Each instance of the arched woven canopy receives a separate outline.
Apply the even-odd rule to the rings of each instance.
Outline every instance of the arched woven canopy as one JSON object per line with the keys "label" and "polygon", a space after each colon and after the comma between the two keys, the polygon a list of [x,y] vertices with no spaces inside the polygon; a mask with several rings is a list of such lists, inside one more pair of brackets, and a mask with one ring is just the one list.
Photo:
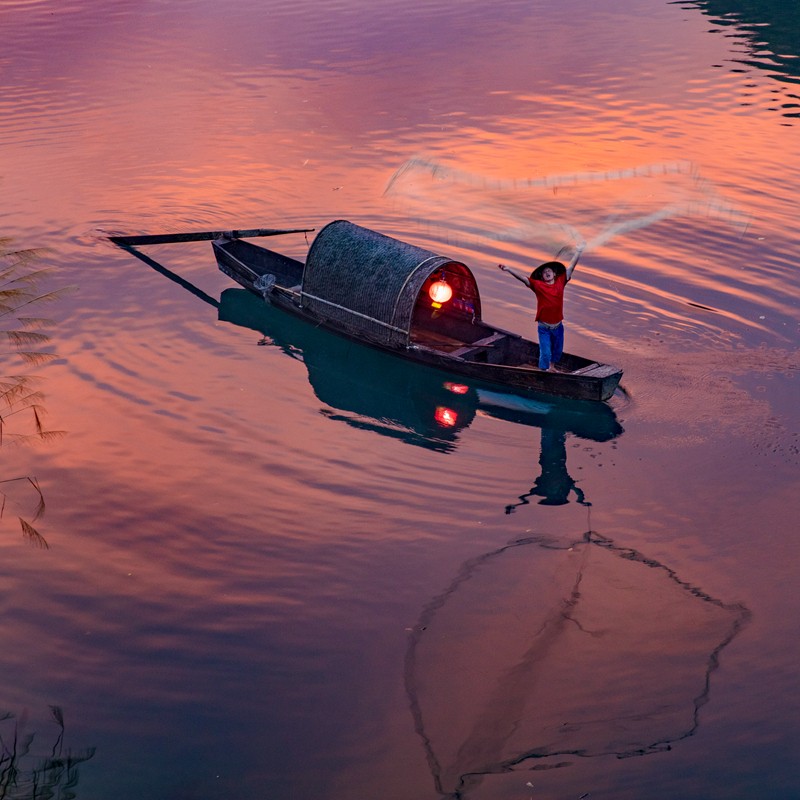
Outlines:
{"label": "arched woven canopy", "polygon": [[416,301],[421,289],[431,275],[443,271],[457,274],[462,282],[469,283],[477,314],[480,308],[478,290],[472,272],[463,264],[343,220],[336,220],[321,229],[309,250],[302,285],[302,305],[324,319],[335,321],[348,332],[385,345],[396,347],[408,344]]}

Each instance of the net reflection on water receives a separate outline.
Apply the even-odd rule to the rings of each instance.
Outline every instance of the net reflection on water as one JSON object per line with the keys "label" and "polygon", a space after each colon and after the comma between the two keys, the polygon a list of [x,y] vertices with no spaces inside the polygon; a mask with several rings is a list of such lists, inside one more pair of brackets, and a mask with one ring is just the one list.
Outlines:
{"label": "net reflection on water", "polygon": [[416,731],[421,739],[437,792],[451,798],[463,798],[487,776],[517,770],[545,770],[568,767],[572,759],[605,756],[625,758],[660,752],[693,735],[700,724],[700,709],[710,700],[711,676],[718,666],[720,654],[751,618],[744,605],[726,603],[689,584],[668,567],[591,530],[578,541],[565,544],[544,536],[526,537],[464,563],[452,583],[424,608],[410,636],[405,663],[406,689]]}

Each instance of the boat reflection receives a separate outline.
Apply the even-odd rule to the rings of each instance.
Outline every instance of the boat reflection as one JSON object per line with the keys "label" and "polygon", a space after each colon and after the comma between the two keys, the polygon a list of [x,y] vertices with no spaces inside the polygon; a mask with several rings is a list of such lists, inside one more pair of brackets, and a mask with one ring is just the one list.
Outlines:
{"label": "boat reflection", "polygon": [[324,412],[329,419],[427,448],[446,452],[453,448],[460,432],[473,421],[478,405],[477,392],[466,385],[446,380],[429,370],[391,358],[373,349],[321,330],[265,303],[262,299],[243,289],[225,289],[220,298],[219,319],[259,332],[263,336],[259,344],[278,347],[289,356],[304,363],[308,372],[308,380],[317,398],[330,408]]}
{"label": "boat reflection", "polygon": [[451,584],[425,607],[410,637],[405,660],[406,689],[417,735],[421,740],[438,794],[450,798],[463,798],[489,775],[518,770],[546,770],[568,767],[576,759],[602,756],[635,757],[663,751],[698,731],[701,707],[709,701],[711,679],[721,653],[747,622],[750,612],[741,605],[726,604],[681,579],[669,567],[590,531],[577,541],[560,544],[541,536],[521,539],[465,563]]}
{"label": "boat reflection", "polygon": [[550,476],[565,473],[566,452],[563,444],[568,433],[595,441],[609,441],[623,431],[612,409],[604,404],[549,398],[533,399],[484,389],[480,385],[453,379],[434,369],[401,361],[369,347],[320,330],[264,303],[261,299],[243,289],[227,289],[222,294],[219,305],[219,319],[260,332],[262,343],[278,347],[289,356],[303,361],[308,371],[308,378],[317,398],[331,408],[326,415],[331,419],[430,449],[446,452],[455,448],[460,433],[480,414],[540,428],[543,432],[543,461],[548,465],[547,492],[564,494],[560,484]]}

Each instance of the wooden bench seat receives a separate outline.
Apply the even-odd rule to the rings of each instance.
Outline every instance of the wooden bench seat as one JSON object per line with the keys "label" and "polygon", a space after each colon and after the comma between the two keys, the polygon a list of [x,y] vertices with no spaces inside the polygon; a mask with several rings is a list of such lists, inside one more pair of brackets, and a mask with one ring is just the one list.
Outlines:
{"label": "wooden bench seat", "polygon": [[452,352],[453,356],[463,358],[473,353],[494,345],[498,342],[506,337],[506,333],[496,332],[489,336],[464,346]]}

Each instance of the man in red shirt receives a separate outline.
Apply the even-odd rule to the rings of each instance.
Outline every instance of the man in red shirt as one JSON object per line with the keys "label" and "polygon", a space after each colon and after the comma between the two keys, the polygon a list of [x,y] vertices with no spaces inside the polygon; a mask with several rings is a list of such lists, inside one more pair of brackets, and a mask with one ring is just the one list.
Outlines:
{"label": "man in red shirt", "polygon": [[568,266],[558,261],[547,262],[540,265],[527,277],[502,264],[498,265],[499,269],[510,274],[524,284],[535,293],[537,300],[536,320],[538,324],[539,352],[539,368],[543,370],[553,370],[563,352],[564,335],[563,316],[563,299],[565,286],[570,279],[584,248],[580,246],[575,252]]}

